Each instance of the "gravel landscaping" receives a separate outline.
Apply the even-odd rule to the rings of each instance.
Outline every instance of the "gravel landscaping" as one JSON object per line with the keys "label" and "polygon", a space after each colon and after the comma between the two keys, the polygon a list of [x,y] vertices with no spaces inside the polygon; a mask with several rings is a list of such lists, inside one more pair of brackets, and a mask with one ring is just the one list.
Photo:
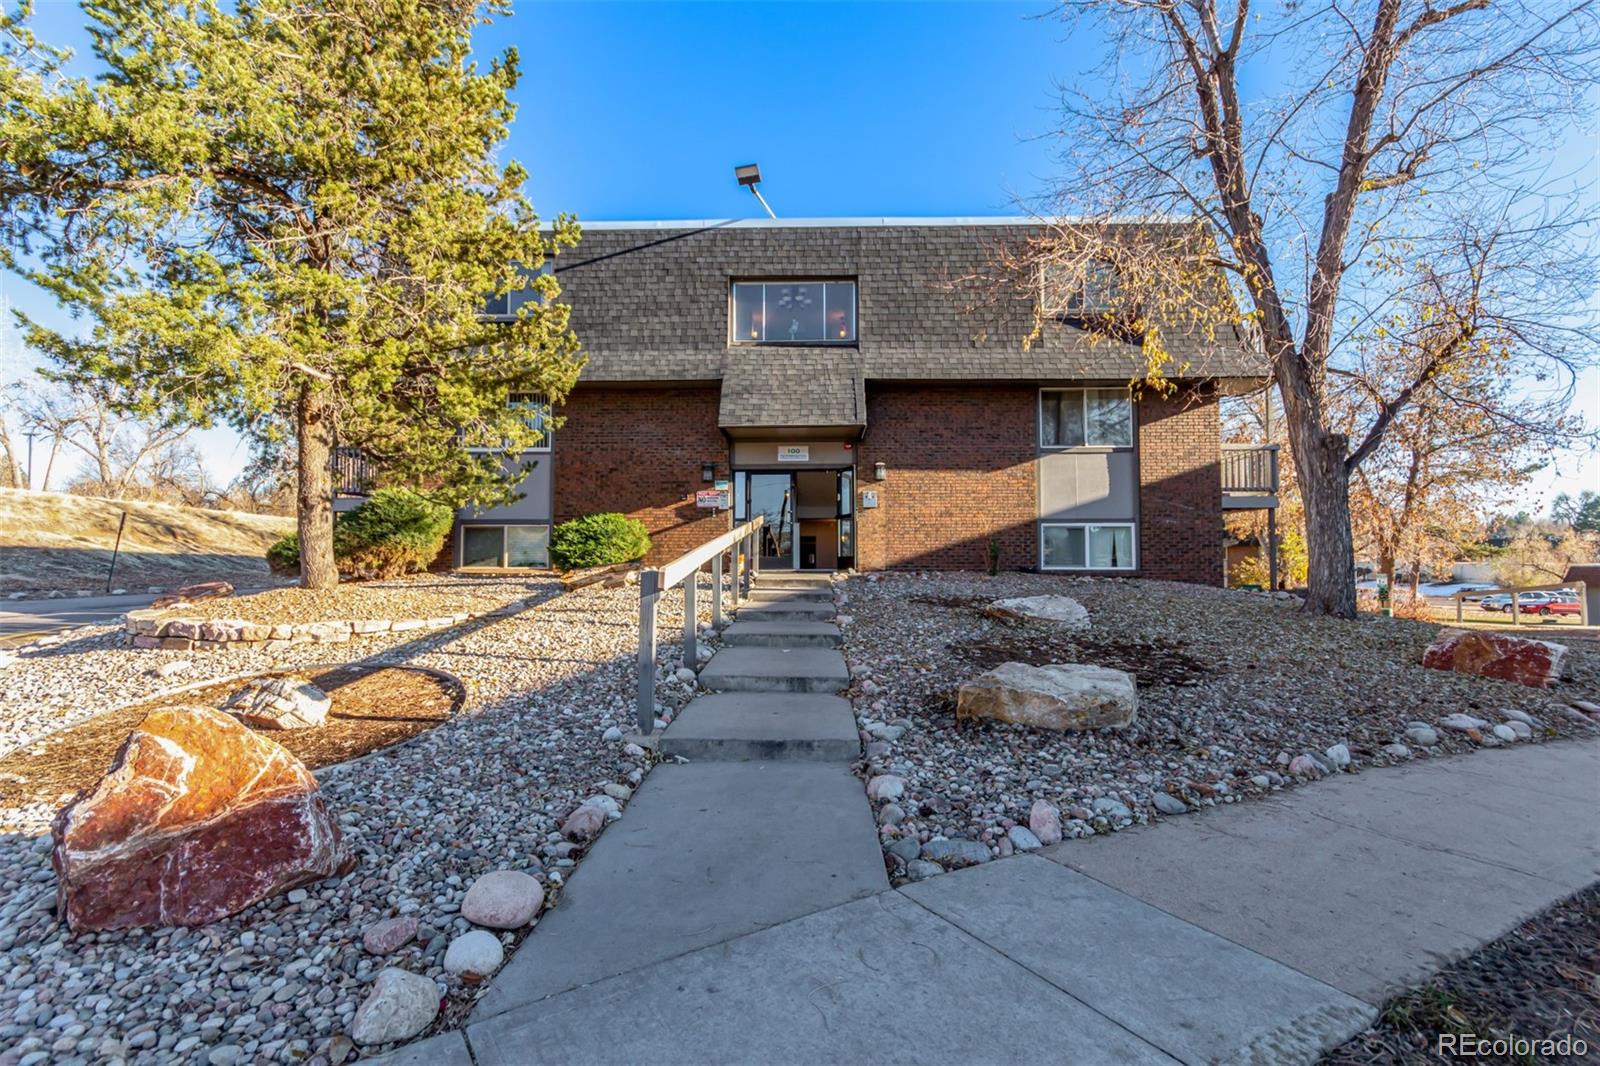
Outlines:
{"label": "gravel landscaping", "polygon": [[[1600,1055],[1600,885],[1596,883],[1448,967],[1421,986],[1391,999],[1382,1009],[1377,1024],[1325,1055],[1321,1066],[1416,1066],[1454,1060],[1548,1064],[1592,1062]],[[1459,1048],[1466,1033],[1491,1045],[1479,1055],[1440,1053],[1440,1037],[1454,1037]]]}
{"label": "gravel landscaping", "polygon": [[[871,790],[890,867],[897,882],[1051,843],[1054,837],[1085,837],[1299,785],[1326,775],[1495,746],[1595,733],[1600,722],[1570,705],[1600,697],[1600,651],[1588,640],[1572,640],[1563,683],[1550,691],[1422,668],[1420,658],[1439,626],[1369,615],[1352,622],[1305,617],[1295,601],[1174,583],[1019,574],[997,576],[943,573],[869,575],[840,584],[852,697],[867,748],[863,776],[880,779]],[[1005,661],[1092,664],[1132,672],[1137,680],[1138,716],[1128,728],[1072,734],[954,716],[957,685]],[[982,613],[996,599],[1054,593],[1076,598],[1090,613],[1087,630],[1003,620]]]}
{"label": "gravel landscaping", "polygon": [[345,582],[330,590],[274,589],[252,594],[200,600],[175,606],[162,612],[163,616],[203,619],[239,619],[258,624],[301,623],[318,620],[343,621],[434,617],[484,611],[516,598],[529,583],[527,579],[509,579],[498,575],[424,574],[384,581]]}
{"label": "gravel landscaping", "polygon": [[[121,625],[81,627],[21,649],[19,661],[0,673],[0,757],[44,734],[69,726],[115,706],[142,700],[161,692],[214,679],[355,660],[387,651],[403,657],[409,650],[431,647],[459,630],[422,635],[412,632],[355,635],[347,644],[299,643],[269,652],[258,642],[213,652],[128,648]],[[472,602],[485,613],[520,603],[537,603],[559,594],[559,584],[552,579],[474,580],[469,587],[478,596]],[[245,598],[216,601],[240,604]],[[488,624],[482,618],[467,627]]]}
{"label": "gravel landscaping", "polygon": [[[8,809],[0,850],[0,1063],[152,1062],[337,1062],[387,1046],[355,1048],[350,1039],[357,1009],[385,967],[399,967],[434,982],[447,1004],[433,1028],[459,1023],[484,985],[461,955],[490,956],[484,944],[468,941],[447,968],[446,948],[473,927],[461,914],[468,888],[489,871],[519,871],[541,879],[551,902],[585,849],[556,832],[586,798],[620,814],[650,760],[621,736],[632,727],[638,590],[593,587],[555,597],[555,581],[501,581],[507,599],[533,597],[538,605],[434,634],[385,634],[336,645],[298,645],[276,655],[252,651],[207,656],[127,649],[112,626],[80,630],[62,644],[28,651],[0,676],[0,703],[6,710],[5,751],[33,744],[51,730],[178,684],[314,662],[404,663],[440,669],[463,679],[469,698],[459,715],[407,742],[316,772],[357,863],[354,871],[252,906],[237,916],[200,928],[69,934],[54,916],[55,879],[49,863],[49,806]],[[690,685],[675,679],[677,646],[662,643],[661,713],[669,716],[690,697]],[[676,634],[683,598],[674,592],[661,603],[662,633]],[[530,927],[489,932],[508,954]],[[152,667],[192,659],[182,677],[157,678]]]}

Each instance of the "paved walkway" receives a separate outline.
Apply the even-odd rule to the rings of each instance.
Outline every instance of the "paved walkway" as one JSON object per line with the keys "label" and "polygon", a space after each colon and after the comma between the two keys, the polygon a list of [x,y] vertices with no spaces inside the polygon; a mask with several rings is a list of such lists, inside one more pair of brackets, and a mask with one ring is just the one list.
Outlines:
{"label": "paved walkway", "polygon": [[155,597],[148,594],[129,594],[117,596],[64,597],[60,598],[11,601],[0,601],[0,644],[33,639],[43,634],[78,625],[102,624],[113,622],[129,610],[148,605]]}
{"label": "paved walkway", "polygon": [[1600,877],[1600,741],[1548,743],[1344,777],[1283,795],[994,862],[890,891],[864,791],[841,760],[835,719],[849,704],[823,692],[796,695],[831,673],[813,656],[800,657],[796,686],[775,685],[787,650],[767,627],[798,620],[815,639],[817,617],[814,593],[766,592],[750,645],[774,649],[768,660],[738,654],[710,673],[739,688],[693,702],[662,738],[663,751],[681,742],[697,761],[658,767],[580,867],[558,906],[499,975],[465,1028],[412,1045],[383,1060],[392,1064],[905,1062],[909,1063],[1304,1063],[1368,1025],[1387,994],[1500,934],[1531,913]]}

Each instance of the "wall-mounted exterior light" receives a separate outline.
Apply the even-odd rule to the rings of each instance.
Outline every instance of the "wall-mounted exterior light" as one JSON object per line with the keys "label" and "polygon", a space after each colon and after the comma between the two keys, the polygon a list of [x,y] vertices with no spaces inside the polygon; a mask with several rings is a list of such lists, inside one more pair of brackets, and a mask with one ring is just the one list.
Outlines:
{"label": "wall-mounted exterior light", "polygon": [[874,476],[876,480],[881,481],[886,480],[887,474],[886,463],[881,461],[874,464]]}
{"label": "wall-mounted exterior light", "polygon": [[714,462],[703,462],[701,468],[701,480],[704,482],[711,482],[715,480],[715,476],[716,466]]}

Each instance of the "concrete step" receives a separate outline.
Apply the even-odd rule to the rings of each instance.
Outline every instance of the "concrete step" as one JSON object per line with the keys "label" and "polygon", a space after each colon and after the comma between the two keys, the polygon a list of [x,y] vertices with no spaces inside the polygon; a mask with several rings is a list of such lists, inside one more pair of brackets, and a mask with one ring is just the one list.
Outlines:
{"label": "concrete step", "polygon": [[732,692],[796,692],[829,693],[843,690],[849,683],[848,669],[841,653],[833,649],[804,648],[732,647],[718,651],[699,673],[700,686],[709,690]]}
{"label": "concrete step", "polygon": [[849,701],[836,696],[807,693],[757,693],[737,692],[700,696],[689,703],[661,736],[659,749],[661,756],[678,756],[697,761],[729,761],[760,760],[850,763],[861,755],[855,718]]}
{"label": "concrete step", "polygon": [[805,588],[771,588],[759,585],[749,591],[749,600],[753,602],[772,602],[786,600],[798,600],[828,603],[833,603],[832,589],[823,587]]}
{"label": "concrete step", "polygon": [[771,571],[763,570],[756,574],[755,580],[758,585],[769,588],[812,589],[816,588],[831,589],[833,582],[833,574],[823,571]]}
{"label": "concrete step", "polygon": [[839,647],[842,643],[842,634],[838,626],[828,622],[799,620],[795,621],[736,621],[726,627],[721,634],[721,642],[727,646],[801,647]]}
{"label": "concrete step", "polygon": [[750,600],[736,610],[739,621],[792,621],[797,620],[822,621],[833,617],[838,611],[832,601],[790,596],[771,600]]}
{"label": "concrete step", "polygon": [[794,762],[698,762],[655,766],[626,807],[624,817],[605,828],[564,891],[560,905],[543,914],[536,929],[495,978],[472,1015],[480,1020],[565,991],[888,889],[876,828],[860,782],[842,765]]}

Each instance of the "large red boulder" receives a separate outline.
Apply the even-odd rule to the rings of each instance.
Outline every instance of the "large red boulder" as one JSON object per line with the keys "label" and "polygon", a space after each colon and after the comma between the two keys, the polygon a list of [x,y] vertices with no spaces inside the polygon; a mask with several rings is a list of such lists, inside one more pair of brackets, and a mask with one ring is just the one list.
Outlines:
{"label": "large red boulder", "polygon": [[58,878],[58,910],[73,930],[202,925],[235,913],[256,901],[347,869],[346,851],[312,774],[288,750],[248,729],[228,715],[208,707],[180,705],[154,711],[128,736],[103,779],[56,814],[52,859]]}
{"label": "large red boulder", "polygon": [[1544,688],[1559,678],[1563,659],[1567,651],[1564,645],[1492,632],[1471,632],[1455,629],[1443,629],[1423,655],[1423,666],[1521,683],[1528,686]]}

